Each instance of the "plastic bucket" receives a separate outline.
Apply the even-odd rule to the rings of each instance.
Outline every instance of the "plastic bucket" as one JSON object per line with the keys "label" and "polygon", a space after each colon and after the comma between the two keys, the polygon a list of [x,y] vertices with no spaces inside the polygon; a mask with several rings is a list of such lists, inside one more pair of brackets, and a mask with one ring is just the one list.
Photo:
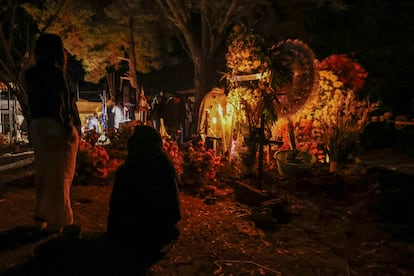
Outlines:
{"label": "plastic bucket", "polygon": [[274,158],[276,159],[277,163],[278,173],[282,176],[288,177],[301,175],[305,174],[309,172],[312,166],[317,160],[315,156],[307,152],[302,151],[288,150],[282,150],[284,151],[279,151],[274,154]]}

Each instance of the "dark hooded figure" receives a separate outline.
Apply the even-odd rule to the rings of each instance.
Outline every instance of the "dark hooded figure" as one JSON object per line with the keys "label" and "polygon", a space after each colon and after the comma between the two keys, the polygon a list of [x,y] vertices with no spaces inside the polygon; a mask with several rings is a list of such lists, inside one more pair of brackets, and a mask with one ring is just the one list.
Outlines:
{"label": "dark hooded figure", "polygon": [[172,163],[162,149],[162,139],[154,128],[144,125],[135,126],[134,133],[127,143],[128,154],[124,163],[117,171],[110,202],[107,233],[110,239],[132,250],[133,254],[149,256],[158,256],[164,247],[177,239],[179,234],[177,223],[181,218],[177,184],[178,178]]}

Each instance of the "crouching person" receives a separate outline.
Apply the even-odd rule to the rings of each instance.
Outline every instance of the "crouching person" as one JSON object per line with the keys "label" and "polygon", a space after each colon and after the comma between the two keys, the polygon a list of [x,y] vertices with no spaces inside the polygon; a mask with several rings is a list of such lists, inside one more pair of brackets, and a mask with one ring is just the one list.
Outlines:
{"label": "crouching person", "polygon": [[117,171],[110,201],[107,231],[108,237],[118,246],[119,252],[124,260],[142,264],[145,269],[165,254],[165,249],[175,242],[180,234],[176,224],[181,218],[179,199],[177,187],[178,178],[172,163],[162,149],[162,140],[159,134],[154,128],[144,125],[135,126],[134,133],[127,143],[128,154],[123,165]]}

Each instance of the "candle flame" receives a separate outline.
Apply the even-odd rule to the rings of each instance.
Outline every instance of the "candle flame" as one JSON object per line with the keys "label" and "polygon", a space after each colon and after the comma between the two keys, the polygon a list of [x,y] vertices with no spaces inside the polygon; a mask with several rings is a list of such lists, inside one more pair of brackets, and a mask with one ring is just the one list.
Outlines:
{"label": "candle flame", "polygon": [[221,117],[223,116],[223,109],[221,105],[222,104],[218,104],[218,112]]}

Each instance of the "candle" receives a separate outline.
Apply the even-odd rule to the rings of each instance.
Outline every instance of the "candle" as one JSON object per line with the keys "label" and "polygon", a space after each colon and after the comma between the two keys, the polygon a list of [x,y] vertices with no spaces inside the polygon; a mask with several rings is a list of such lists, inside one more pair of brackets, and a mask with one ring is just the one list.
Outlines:
{"label": "candle", "polygon": [[212,118],[213,130],[212,128],[213,135],[214,137],[218,136],[216,135],[217,131],[217,118],[215,116]]}
{"label": "candle", "polygon": [[228,151],[227,150],[226,135],[225,129],[226,131],[225,124],[226,126],[225,121],[223,115],[223,109],[221,105],[219,103],[218,105],[218,113],[220,117],[221,127],[221,131],[222,143],[224,152]]}

